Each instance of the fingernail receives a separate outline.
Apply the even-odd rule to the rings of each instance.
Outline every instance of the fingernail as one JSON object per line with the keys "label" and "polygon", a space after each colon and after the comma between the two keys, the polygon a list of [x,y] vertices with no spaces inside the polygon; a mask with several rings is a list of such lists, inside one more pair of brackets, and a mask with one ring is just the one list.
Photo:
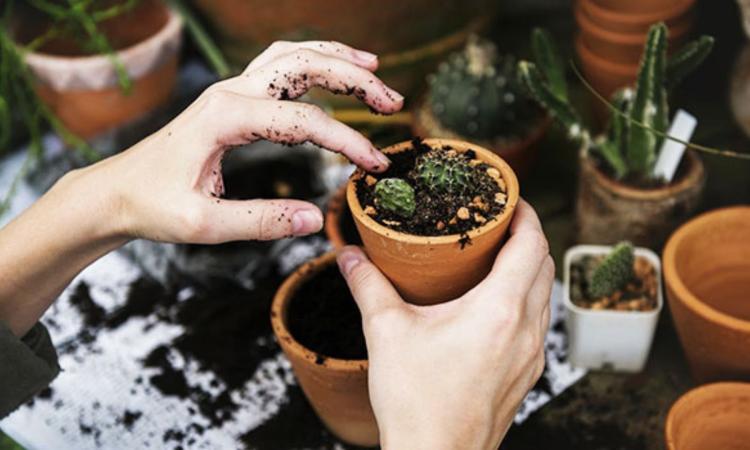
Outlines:
{"label": "fingernail", "polygon": [[319,231],[321,229],[323,220],[320,212],[316,210],[299,210],[294,213],[292,219],[292,230],[293,234],[298,236],[305,235]]}
{"label": "fingernail", "polygon": [[391,163],[390,159],[384,154],[379,151],[375,150],[373,150],[373,154],[375,158],[380,164],[382,167],[377,168],[380,169],[384,169],[388,167]]}
{"label": "fingernail", "polygon": [[366,63],[370,63],[376,60],[378,56],[374,54],[366,51],[360,50],[355,50],[354,53],[355,58],[361,61]]}
{"label": "fingernail", "polygon": [[388,92],[388,97],[393,101],[398,103],[404,100],[404,96],[402,95],[398,92],[386,86],[386,88]]}
{"label": "fingernail", "polygon": [[337,258],[337,261],[340,271],[346,276],[350,275],[352,271],[362,260],[362,255],[360,251],[356,250],[348,250],[346,249],[341,252]]}

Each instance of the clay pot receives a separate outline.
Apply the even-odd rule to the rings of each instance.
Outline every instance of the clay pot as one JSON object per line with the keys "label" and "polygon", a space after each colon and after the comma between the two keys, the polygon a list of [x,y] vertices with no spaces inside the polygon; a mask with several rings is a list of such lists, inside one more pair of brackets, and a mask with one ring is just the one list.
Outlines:
{"label": "clay pot", "polygon": [[[651,11],[625,11],[604,7],[594,0],[578,0],[577,7],[581,13],[596,26],[611,33],[638,34],[646,34],[651,25],[660,22],[664,22],[670,30],[670,35],[675,34],[675,30],[680,29],[693,20],[692,7],[696,0],[680,0],[670,2],[671,9]],[[631,4],[631,2],[619,2],[619,4]]]}
{"label": "clay pot", "polygon": [[[141,2],[133,11],[100,23],[100,28],[118,48],[117,55],[126,68],[133,82],[132,91],[128,96],[119,87],[113,64],[105,55],[86,56],[66,42],[53,42],[38,51],[26,54],[26,61],[38,82],[37,90],[42,99],[69,130],[85,138],[90,138],[109,129],[135,119],[164,104],[168,101],[176,81],[178,54],[182,38],[182,22],[179,16],[165,7],[163,3],[154,0]],[[21,42],[28,42],[29,32],[22,23],[17,33]]]}
{"label": "clay pot", "polygon": [[715,210],[701,215],[682,226],[670,237],[663,254],[663,263],[667,296],[675,325],[694,377],[700,381],[739,379],[750,380],[750,262],[750,207],[742,206]]}
{"label": "clay pot", "polygon": [[271,307],[271,322],[275,336],[291,365],[304,394],[323,423],[340,439],[351,444],[363,446],[376,446],[379,441],[377,424],[370,405],[367,380],[368,360],[348,360],[329,358],[320,361],[316,353],[300,344],[290,332],[287,325],[287,314],[290,303],[299,287],[326,267],[335,264],[335,253],[328,253],[301,266],[285,280],[276,293]]}
{"label": "clay pot", "polygon": [[[680,8],[684,1],[680,0],[630,0],[626,1],[620,0],[592,0],[599,6],[614,12],[626,14],[633,14],[637,15],[644,14],[651,14],[662,17],[670,15],[670,12]],[[695,0],[690,0],[690,3],[694,3]]]}
{"label": "clay pot", "polygon": [[725,382],[701,386],[686,393],[675,402],[668,413],[665,425],[665,439],[668,450],[706,450],[710,449],[733,450],[747,450],[750,444],[750,383]]}
{"label": "clay pot", "polygon": [[[576,51],[581,64],[582,72],[585,78],[591,85],[593,89],[605,98],[610,98],[614,92],[620,88],[634,84],[639,68],[638,64],[619,64],[600,57],[591,51],[584,43],[581,37],[576,39]],[[605,108],[598,102],[594,104],[598,107],[597,115],[604,118],[607,114]]]}
{"label": "clay pot", "polygon": [[[501,140],[491,141],[476,141],[481,146],[490,149],[508,163],[520,179],[524,179],[528,174],[538,158],[540,142],[546,134],[552,122],[551,116],[543,116],[529,134],[518,140],[509,142]],[[427,101],[423,101],[415,112],[412,128],[415,135],[458,140],[466,138],[442,126],[431,110]]]}
{"label": "clay pot", "polygon": [[[433,236],[418,236],[399,232],[380,224],[364,213],[357,197],[355,181],[365,174],[360,171],[354,172],[347,185],[347,201],[368,255],[377,266],[393,283],[405,300],[420,305],[436,304],[457,298],[473,287],[489,273],[519,200],[519,185],[514,172],[505,161],[489,150],[466,142],[446,139],[425,139],[424,143],[433,147],[449,146],[458,151],[475,150],[478,159],[498,169],[507,187],[507,203],[503,212],[496,219],[468,232],[470,245],[461,245],[461,235]],[[407,141],[382,149],[388,155],[412,149],[412,143]]]}
{"label": "clay pot", "polygon": [[351,213],[346,205],[346,183],[336,190],[330,198],[326,208],[324,229],[326,236],[334,249],[338,250],[347,245],[361,245],[361,239],[355,234],[357,233]]}

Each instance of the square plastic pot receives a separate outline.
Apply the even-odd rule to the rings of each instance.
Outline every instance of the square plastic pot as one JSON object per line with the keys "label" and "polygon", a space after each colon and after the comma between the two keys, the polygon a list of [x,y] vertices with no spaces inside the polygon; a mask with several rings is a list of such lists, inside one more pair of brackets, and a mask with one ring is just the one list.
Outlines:
{"label": "square plastic pot", "polygon": [[650,311],[632,311],[594,310],[578,307],[570,299],[570,269],[573,262],[586,255],[606,255],[612,248],[611,246],[579,245],[569,248],[564,257],[564,288],[563,297],[566,310],[566,325],[569,336],[569,353],[570,361],[574,366],[592,369],[610,369],[623,372],[638,372],[643,369],[649,354],[660,312],[663,306],[663,300],[660,259],[654,252],[646,248],[638,247],[635,250],[636,257],[645,257],[656,269],[657,287],[657,307]]}

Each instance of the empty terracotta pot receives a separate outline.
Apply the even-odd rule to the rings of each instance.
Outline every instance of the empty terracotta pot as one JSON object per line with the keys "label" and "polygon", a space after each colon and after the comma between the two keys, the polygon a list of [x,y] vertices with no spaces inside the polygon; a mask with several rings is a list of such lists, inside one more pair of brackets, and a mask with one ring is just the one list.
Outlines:
{"label": "empty terracotta pot", "polygon": [[[474,286],[488,274],[501,245],[519,199],[519,185],[514,172],[506,162],[490,150],[466,142],[446,139],[424,139],[424,143],[432,147],[449,146],[458,151],[474,150],[478,159],[499,170],[507,188],[507,204],[500,215],[481,226],[468,232],[469,244],[462,246],[462,236],[457,234],[444,236],[419,236],[399,232],[380,224],[364,213],[356,192],[356,180],[365,175],[362,171],[354,172],[347,185],[347,201],[368,255],[377,266],[391,281],[406,300],[416,304],[426,305],[444,302],[457,298]],[[413,143],[407,141],[382,149],[387,155],[410,150]]]}
{"label": "empty terracotta pot", "polygon": [[747,450],[750,445],[750,384],[725,382],[706,385],[693,389],[682,396],[673,405],[668,414],[665,426],[665,439],[668,450]]}
{"label": "empty terracotta pot", "polygon": [[[491,150],[505,160],[511,167],[519,179],[524,179],[535,163],[538,157],[540,144],[552,122],[551,116],[543,116],[527,135],[514,141],[506,142],[501,140],[491,141],[479,141],[478,144]],[[464,137],[442,126],[431,110],[427,101],[418,106],[415,112],[412,128],[415,135],[420,136],[432,136],[438,138],[460,140]]]}
{"label": "empty terracotta pot", "polygon": [[667,296],[678,334],[694,376],[699,381],[738,379],[750,380],[750,206],[742,206],[715,210],[701,215],[680,227],[670,238],[663,253],[663,266]]}
{"label": "empty terracotta pot", "polygon": [[370,405],[367,380],[368,360],[348,360],[332,358],[321,360],[315,352],[299,343],[289,331],[287,314],[290,303],[299,287],[326,267],[335,264],[335,253],[328,253],[301,266],[285,280],[278,290],[273,300],[271,312],[271,322],[275,336],[288,360],[306,397],[319,417],[330,430],[343,441],[359,446],[376,446],[379,441],[377,424]]}
{"label": "empty terracotta pot", "polygon": [[698,208],[705,185],[705,173],[703,163],[697,155],[690,151],[685,154],[684,169],[679,169],[677,178],[671,184],[661,187],[650,189],[637,188],[612,179],[594,164],[590,157],[582,156],[576,207],[576,213],[578,229],[578,242],[588,244],[613,244],[622,240],[628,240],[639,246],[655,249],[659,249],[673,230],[690,218]]}
{"label": "empty terracotta pot", "polygon": [[[672,1],[674,8],[652,11],[623,11],[604,7],[594,0],[579,0],[576,5],[586,17],[599,27],[612,33],[629,33],[646,34],[651,25],[664,21],[670,30],[681,27],[686,22],[692,22],[692,7],[696,0],[684,0]],[[619,2],[624,5],[631,2]]]}
{"label": "empty terracotta pot", "polygon": [[[113,64],[106,55],[86,55],[69,42],[52,42],[40,50],[26,54],[26,61],[38,82],[37,91],[42,99],[69,130],[86,139],[137,118],[169,101],[177,76],[178,54],[182,38],[182,22],[179,16],[159,1],[149,0],[141,3],[132,11],[100,23],[100,27],[117,49],[117,56],[125,67],[132,81],[132,91],[126,95],[120,87]],[[16,34],[21,42],[26,42],[34,37],[33,26],[25,27],[26,23],[20,23]]]}

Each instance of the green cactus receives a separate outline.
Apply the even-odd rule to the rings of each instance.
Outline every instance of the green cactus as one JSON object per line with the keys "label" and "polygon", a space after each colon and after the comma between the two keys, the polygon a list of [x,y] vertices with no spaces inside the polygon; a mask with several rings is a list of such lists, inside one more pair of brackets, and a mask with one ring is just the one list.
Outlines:
{"label": "green cactus", "polygon": [[399,178],[385,178],[378,181],[374,188],[375,199],[375,203],[377,207],[397,215],[404,218],[410,218],[414,213],[416,207],[414,190],[410,184],[404,180]]}
{"label": "green cactus", "polygon": [[422,185],[432,192],[447,193],[454,195],[460,195],[470,190],[473,185],[472,169],[464,158],[458,155],[452,155],[442,151],[438,152],[434,151],[419,157],[415,167],[416,177]]}
{"label": "green cactus", "polygon": [[463,50],[450,56],[439,67],[437,72],[428,78],[429,87],[428,100],[432,113],[441,125],[460,135],[475,139],[489,140],[497,138],[507,137],[510,133],[520,133],[537,123],[541,115],[539,109],[529,97],[515,75],[516,59],[510,55],[498,55],[496,47],[491,42],[472,36]]}
{"label": "green cactus", "polygon": [[612,250],[601,262],[594,267],[591,273],[587,274],[587,283],[588,287],[587,292],[589,298],[595,299],[610,295],[616,291],[623,288],[633,278],[634,249],[631,243],[627,242],[619,242]]}
{"label": "green cactus", "polygon": [[571,138],[589,143],[591,151],[597,152],[611,169],[615,177],[619,179],[629,176],[642,179],[651,179],[658,151],[663,141],[657,133],[665,133],[669,127],[667,92],[703,61],[710,52],[713,45],[713,38],[704,36],[688,44],[667,61],[666,53],[668,28],[662,23],[650,27],[640,66],[635,88],[626,88],[615,93],[612,99],[612,106],[622,114],[613,114],[606,134],[592,142],[590,132],[583,126],[579,115],[569,102],[561,67],[554,69],[554,65],[559,65],[551,39],[547,33],[535,29],[532,35],[532,44],[537,64],[525,61],[519,62],[518,68],[519,78],[536,100],[564,126]]}

